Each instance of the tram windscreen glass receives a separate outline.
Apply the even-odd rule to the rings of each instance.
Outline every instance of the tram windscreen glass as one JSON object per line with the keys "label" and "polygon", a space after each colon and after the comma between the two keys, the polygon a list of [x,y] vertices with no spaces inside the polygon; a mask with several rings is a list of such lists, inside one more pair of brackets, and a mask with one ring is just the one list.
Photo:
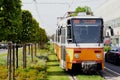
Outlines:
{"label": "tram windscreen glass", "polygon": [[73,27],[72,25],[73,29],[73,32],[74,42],[81,43],[96,43],[101,42],[102,38],[101,40],[101,30],[103,26],[102,25],[102,20],[100,19],[73,19],[72,21]]}

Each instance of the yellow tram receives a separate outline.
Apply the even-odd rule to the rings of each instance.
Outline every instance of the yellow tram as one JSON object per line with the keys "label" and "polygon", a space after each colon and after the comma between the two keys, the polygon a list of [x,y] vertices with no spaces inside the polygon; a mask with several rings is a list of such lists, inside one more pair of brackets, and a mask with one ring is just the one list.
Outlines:
{"label": "yellow tram", "polygon": [[73,17],[69,17],[63,18],[62,19],[58,21],[57,25],[58,27],[56,31],[56,33],[54,37],[54,52],[55,52],[57,56],[59,61],[60,61],[60,66],[67,71],[77,67],[81,68],[81,69],[86,71],[87,70],[103,70],[104,68],[104,61],[103,44],[103,19],[101,18],[96,17],[92,16],[77,16]]}

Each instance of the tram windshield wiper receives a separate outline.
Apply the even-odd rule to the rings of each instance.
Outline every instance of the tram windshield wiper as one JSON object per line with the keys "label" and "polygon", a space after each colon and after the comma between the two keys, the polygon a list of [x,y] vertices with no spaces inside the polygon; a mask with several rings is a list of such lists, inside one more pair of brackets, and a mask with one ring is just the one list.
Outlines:
{"label": "tram windshield wiper", "polygon": [[101,36],[100,34],[98,41],[98,46],[100,46],[101,40]]}
{"label": "tram windshield wiper", "polygon": [[77,45],[78,47],[77,42],[75,38],[75,34],[73,34],[73,38],[76,45],[76,47]]}
{"label": "tram windshield wiper", "polygon": [[98,46],[100,46],[100,39],[98,42]]}

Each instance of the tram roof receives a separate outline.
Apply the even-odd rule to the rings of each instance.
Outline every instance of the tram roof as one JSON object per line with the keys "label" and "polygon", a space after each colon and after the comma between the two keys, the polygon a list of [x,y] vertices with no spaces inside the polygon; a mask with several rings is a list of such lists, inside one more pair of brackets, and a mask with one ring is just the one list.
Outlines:
{"label": "tram roof", "polygon": [[93,16],[87,15],[89,16],[80,16],[68,17],[63,18],[59,20],[58,19],[57,25],[61,27],[62,25],[62,27],[66,27],[67,25],[67,20],[74,19],[75,18],[79,18],[77,19],[82,18],[80,19],[89,18],[102,18],[100,17]]}

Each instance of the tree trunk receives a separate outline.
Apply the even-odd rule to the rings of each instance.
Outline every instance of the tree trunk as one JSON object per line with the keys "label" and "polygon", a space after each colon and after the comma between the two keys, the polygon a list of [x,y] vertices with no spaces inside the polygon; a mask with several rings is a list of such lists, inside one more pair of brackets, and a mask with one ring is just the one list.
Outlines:
{"label": "tree trunk", "polygon": [[10,51],[9,42],[8,44],[8,49],[7,60],[7,68],[8,70],[9,63]]}
{"label": "tree trunk", "polygon": [[36,57],[37,46],[35,42],[35,55]]}
{"label": "tree trunk", "polygon": [[40,48],[40,41],[38,44],[38,48]]}
{"label": "tree trunk", "polygon": [[28,50],[28,55],[30,55],[30,45],[29,43]]}
{"label": "tree trunk", "polygon": [[11,71],[12,73],[11,68],[11,47],[12,43],[10,41],[8,44],[8,80],[11,80]]}
{"label": "tree trunk", "polygon": [[12,59],[13,57],[12,61],[13,59],[12,64],[12,79],[15,80],[15,46],[14,43],[12,49],[13,47],[13,54],[12,57],[13,55]]}
{"label": "tree trunk", "polygon": [[18,68],[18,45],[16,45],[16,68]]}
{"label": "tree trunk", "polygon": [[26,45],[27,44],[23,43],[23,68],[26,68]]}
{"label": "tree trunk", "polygon": [[31,44],[31,57],[33,63],[33,44]]}
{"label": "tree trunk", "polygon": [[44,43],[42,42],[40,42],[40,49],[44,49]]}

